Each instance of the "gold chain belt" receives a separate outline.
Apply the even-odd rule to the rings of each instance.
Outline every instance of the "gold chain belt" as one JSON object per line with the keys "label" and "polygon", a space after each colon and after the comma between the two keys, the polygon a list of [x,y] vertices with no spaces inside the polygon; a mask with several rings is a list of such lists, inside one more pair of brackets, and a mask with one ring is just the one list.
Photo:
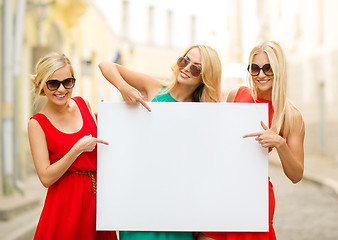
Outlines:
{"label": "gold chain belt", "polygon": [[82,171],[69,171],[67,172],[77,174],[84,175],[88,175],[91,179],[92,183],[95,196],[96,196],[97,188],[96,179],[95,181],[95,176],[94,176],[96,172],[97,171],[91,172],[93,171],[80,172]]}

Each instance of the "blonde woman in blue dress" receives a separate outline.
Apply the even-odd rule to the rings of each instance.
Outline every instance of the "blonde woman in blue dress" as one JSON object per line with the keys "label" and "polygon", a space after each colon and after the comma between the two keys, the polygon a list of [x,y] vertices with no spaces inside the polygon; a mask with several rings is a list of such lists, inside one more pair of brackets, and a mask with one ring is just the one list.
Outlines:
{"label": "blonde woman in blue dress", "polygon": [[[221,63],[217,51],[209,46],[203,45],[195,45],[188,48],[181,57],[179,57],[176,64],[172,68],[173,74],[171,83],[166,83],[145,74],[133,71],[122,66],[108,61],[100,63],[99,67],[104,77],[120,91],[124,100],[128,104],[142,104],[148,111],[152,111],[146,102],[220,102],[221,94]],[[192,232],[162,232],[140,231],[122,231],[120,234],[120,240],[192,240],[194,237]]]}

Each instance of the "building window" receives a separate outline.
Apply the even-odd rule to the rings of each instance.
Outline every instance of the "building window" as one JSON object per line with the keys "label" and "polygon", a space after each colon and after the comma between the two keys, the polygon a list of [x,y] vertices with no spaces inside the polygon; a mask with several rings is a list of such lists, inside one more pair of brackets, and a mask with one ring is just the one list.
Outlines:
{"label": "building window", "polygon": [[122,0],[122,19],[121,24],[122,22],[121,28],[122,26],[121,33],[123,41],[128,41],[129,39],[129,1],[127,0]]}
{"label": "building window", "polygon": [[196,41],[196,17],[193,15],[192,14],[190,21],[191,25],[190,28],[191,26],[190,30],[191,28],[190,39],[191,45],[194,45]]}
{"label": "building window", "polygon": [[149,6],[148,9],[148,42],[149,44],[153,44],[154,38],[154,8],[153,6]]}
{"label": "building window", "polygon": [[317,33],[318,39],[318,44],[321,45],[324,43],[324,27],[325,29],[324,20],[324,15],[325,17],[324,8],[324,1],[318,1],[318,20],[319,18],[318,27],[318,35]]}
{"label": "building window", "polygon": [[172,34],[173,36],[172,29],[173,13],[173,11],[172,10],[168,10],[167,13],[167,44],[170,48],[172,45]]}

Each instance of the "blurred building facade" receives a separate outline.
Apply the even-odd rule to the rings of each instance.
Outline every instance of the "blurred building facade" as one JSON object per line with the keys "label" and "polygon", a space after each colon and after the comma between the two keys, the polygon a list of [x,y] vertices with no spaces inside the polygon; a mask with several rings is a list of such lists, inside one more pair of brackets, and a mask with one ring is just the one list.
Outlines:
{"label": "blurred building facade", "polygon": [[[306,123],[305,152],[310,153],[324,153],[329,156],[338,156],[336,148],[338,124],[338,115],[334,109],[338,102],[338,98],[335,93],[338,89],[335,62],[338,57],[338,35],[335,29],[338,17],[335,11],[338,7],[338,2],[334,0],[255,0],[202,1],[199,12],[191,5],[191,1],[178,1],[134,0],[124,0],[106,1],[110,7],[106,7],[108,14],[112,16],[112,25],[95,4],[105,0],[15,0],[0,0],[1,18],[0,28],[2,32],[0,58],[2,80],[0,84],[2,118],[0,119],[2,140],[0,149],[1,157],[1,192],[4,193],[7,184],[12,185],[24,181],[25,177],[34,171],[27,136],[27,122],[43,103],[34,106],[29,75],[34,72],[34,67],[38,59],[44,54],[51,51],[63,52],[70,57],[74,66],[77,80],[74,95],[81,95],[89,99],[95,112],[97,100],[121,100],[120,96],[102,77],[97,66],[100,61],[109,59],[157,78],[167,80],[171,77],[171,67],[187,46],[195,44],[207,44],[218,50],[223,64],[223,87],[224,95],[233,88],[246,83],[246,66],[249,53],[253,46],[264,40],[276,40],[283,46],[288,60],[289,97],[301,111]],[[5,143],[8,129],[4,123],[9,120],[13,123],[12,145]],[[6,98],[8,75],[15,84],[12,95]],[[22,41],[14,41],[19,37],[15,32],[18,26],[13,23],[22,21]],[[8,54],[8,47],[12,53],[19,48],[19,58]],[[19,74],[8,73],[8,68],[13,69],[19,67]],[[5,31],[12,31],[13,35],[9,39],[5,38]],[[8,150],[8,146],[14,149],[15,156]],[[20,44],[12,47],[8,42]],[[10,16],[5,16],[10,8]],[[8,24],[13,26],[8,30]],[[8,161],[3,158],[13,159]]]}
{"label": "blurred building facade", "polygon": [[117,51],[117,36],[107,24],[105,19],[92,1],[84,0],[19,0],[15,1],[9,0],[0,1],[1,17],[0,28],[2,32],[0,40],[1,48],[0,70],[1,78],[0,88],[1,92],[1,145],[0,149],[1,157],[0,166],[1,172],[0,185],[1,195],[10,195],[14,190],[24,191],[21,187],[27,176],[35,171],[31,157],[27,134],[27,124],[30,117],[39,110],[46,100],[42,98],[34,105],[30,75],[35,73],[35,65],[40,57],[50,52],[63,52],[70,58],[74,67],[77,83],[73,95],[82,95],[93,103],[94,110],[99,99],[111,99],[113,95],[107,82],[99,75],[98,62],[104,59],[111,59]]}

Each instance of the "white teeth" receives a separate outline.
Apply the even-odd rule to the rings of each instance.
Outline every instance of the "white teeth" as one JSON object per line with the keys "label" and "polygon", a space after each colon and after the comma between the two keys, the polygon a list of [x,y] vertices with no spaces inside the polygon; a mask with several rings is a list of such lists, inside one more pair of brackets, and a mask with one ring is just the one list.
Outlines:
{"label": "white teeth", "polygon": [[61,95],[56,95],[56,97],[60,98],[65,97],[65,94]]}
{"label": "white teeth", "polygon": [[270,80],[257,80],[258,82],[263,84],[264,83],[268,82]]}
{"label": "white teeth", "polygon": [[188,78],[189,77],[185,72],[181,72],[181,76],[184,78]]}

